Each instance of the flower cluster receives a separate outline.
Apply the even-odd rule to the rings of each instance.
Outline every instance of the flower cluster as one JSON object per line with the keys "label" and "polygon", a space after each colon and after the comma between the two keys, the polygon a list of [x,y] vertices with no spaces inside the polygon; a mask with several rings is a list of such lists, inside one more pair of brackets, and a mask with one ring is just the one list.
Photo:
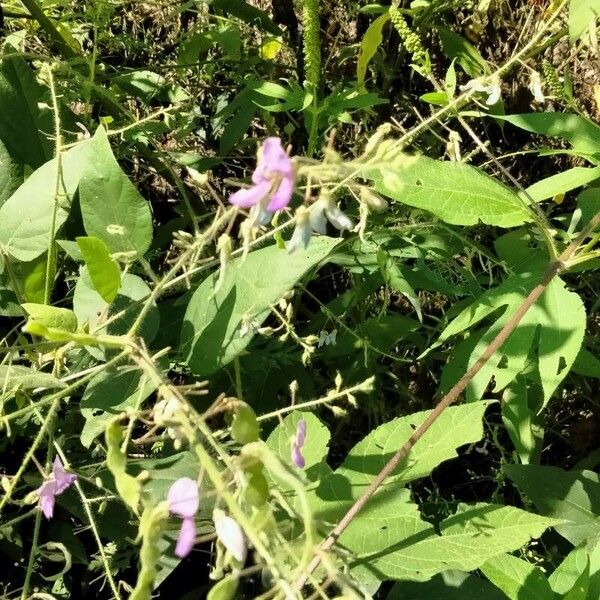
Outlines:
{"label": "flower cluster", "polygon": [[501,98],[501,83],[499,78],[495,77],[486,83],[480,78],[470,80],[464,85],[460,86],[461,91],[470,91],[487,94],[487,98],[484,102],[489,106],[495,105]]}
{"label": "flower cluster", "polygon": [[230,196],[229,203],[244,208],[251,208],[250,220],[255,225],[263,225],[269,223],[272,213],[284,208],[289,204],[293,193],[295,178],[293,163],[282,146],[281,141],[278,137],[270,137],[265,140],[258,153],[257,166],[252,175],[251,179],[253,185],[248,188],[241,189]]}

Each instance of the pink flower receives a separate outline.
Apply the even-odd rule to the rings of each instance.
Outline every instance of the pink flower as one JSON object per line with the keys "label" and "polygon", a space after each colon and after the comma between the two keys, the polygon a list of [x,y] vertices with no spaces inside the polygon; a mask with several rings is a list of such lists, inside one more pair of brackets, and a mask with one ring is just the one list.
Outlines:
{"label": "pink flower", "polygon": [[52,518],[56,499],[56,496],[61,494],[74,483],[77,478],[75,474],[66,472],[59,457],[56,456],[53,463],[53,469],[50,478],[43,483],[38,490],[39,498],[39,505],[43,513],[47,519]]}
{"label": "pink flower", "polygon": [[302,454],[302,448],[304,445],[306,438],[306,421],[300,420],[297,424],[296,432],[295,436],[292,440],[291,451],[291,459],[295,466],[299,468],[304,468],[305,464],[305,460]]}
{"label": "pink flower", "polygon": [[177,480],[173,483],[168,492],[167,499],[170,512],[178,516],[182,517],[182,523],[176,544],[175,553],[178,557],[183,558],[188,555],[194,546],[196,534],[195,516],[199,506],[199,496],[197,483],[190,478],[185,477]]}
{"label": "pink flower", "polygon": [[252,186],[248,188],[239,190],[232,195],[229,200],[230,203],[243,208],[249,208],[258,205],[264,210],[272,213],[286,207],[290,201],[293,193],[294,183],[294,173],[292,161],[283,148],[279,137],[269,137],[264,142],[258,153],[257,167],[252,175]]}

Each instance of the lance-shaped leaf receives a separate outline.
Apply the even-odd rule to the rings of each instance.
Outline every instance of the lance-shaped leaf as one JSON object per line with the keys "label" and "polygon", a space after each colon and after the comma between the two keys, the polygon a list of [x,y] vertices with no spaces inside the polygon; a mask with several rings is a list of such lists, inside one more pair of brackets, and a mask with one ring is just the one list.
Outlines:
{"label": "lance-shaped leaf", "polygon": [[480,222],[501,227],[513,227],[532,220],[531,213],[525,202],[514,191],[495,179],[465,163],[434,160],[423,156],[413,157],[400,155],[389,162],[382,160],[374,167],[366,165],[361,174],[372,181],[376,191],[398,202],[429,211],[447,223],[462,225],[474,225]]}
{"label": "lance-shaped leaf", "polygon": [[[492,356],[467,386],[467,400],[476,400],[482,397],[490,381],[494,380],[494,391],[500,391],[524,371],[532,350],[537,366],[546,403],[569,371],[579,352],[583,339],[586,323],[585,309],[579,295],[568,290],[559,278],[554,278],[539,299],[528,311],[508,339]],[[447,389],[478,359],[539,281],[540,273],[526,273],[512,276],[501,285],[486,292],[474,303],[462,311],[443,331],[436,345],[444,343],[453,337],[479,324],[480,328],[458,346],[446,368],[442,388]]]}

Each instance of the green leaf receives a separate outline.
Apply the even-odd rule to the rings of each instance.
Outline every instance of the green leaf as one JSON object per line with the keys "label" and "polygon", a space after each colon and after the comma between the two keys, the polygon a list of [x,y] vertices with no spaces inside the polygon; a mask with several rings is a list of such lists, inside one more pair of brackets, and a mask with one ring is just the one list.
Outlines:
{"label": "green leaf", "polygon": [[447,105],[449,101],[448,95],[444,90],[439,92],[432,92],[426,93],[420,96],[420,99],[425,102],[437,106],[443,106]]}
{"label": "green leaf", "polygon": [[484,579],[461,571],[449,570],[434,576],[431,580],[423,582],[402,581],[393,585],[385,600],[506,600],[506,596]]}
{"label": "green leaf", "polygon": [[395,493],[383,492],[376,496],[376,501],[372,502],[368,510],[360,512],[340,537],[340,544],[352,552],[357,558],[351,565],[353,572],[368,569],[382,579],[404,579],[424,581],[448,569],[470,571],[480,568],[486,561],[503,553],[515,550],[541,534],[556,521],[512,507],[490,504],[460,505],[457,513],[445,519],[439,526],[439,535],[431,524],[421,519],[418,506],[410,501],[407,489]]}
{"label": "green leaf", "polygon": [[528,187],[525,191],[533,201],[538,202],[572,190],[590,183],[600,178],[600,166],[595,168],[578,167],[574,167],[563,172],[543,179]]}
{"label": "green leaf", "polygon": [[565,471],[556,467],[528,465],[504,465],[504,471],[520,491],[530,498],[540,513],[565,521],[557,525],[555,530],[574,545],[578,545],[585,540],[600,533],[600,476],[592,471],[583,470]]}
{"label": "green leaf", "polygon": [[585,600],[588,594],[590,574],[590,563],[588,552],[584,546],[580,546],[571,551],[563,561],[549,577],[549,582],[552,589],[555,593],[560,595],[565,600]]}
{"label": "green leaf", "polygon": [[222,10],[227,13],[232,15],[249,24],[257,27],[261,30],[276,36],[282,36],[283,32],[269,17],[267,13],[253,6],[244,0],[212,0],[212,6],[217,9]]}
{"label": "green leaf", "polygon": [[547,579],[540,569],[524,560],[508,554],[502,554],[485,563],[481,568],[484,575],[507,595],[510,600],[554,600],[554,594]]}
{"label": "green leaf", "polygon": [[383,166],[373,167],[366,166],[363,175],[372,180],[376,191],[398,202],[429,211],[447,223],[461,225],[474,225],[481,222],[502,227],[513,227],[532,220],[530,211],[516,193],[496,180],[473,167],[464,163],[434,160],[423,156],[417,157],[401,156]]}
{"label": "green leaf", "polygon": [[166,102],[175,103],[182,102],[190,98],[189,96],[181,86],[172,84],[165,76],[149,70],[137,70],[132,72],[126,73],[113,78],[112,82],[127,93],[146,102],[150,102],[155,99]]}
{"label": "green leaf", "polygon": [[23,169],[16,163],[15,163],[0,138],[0,206],[10,197],[23,181]]}
{"label": "green leaf", "polygon": [[22,366],[16,365],[0,365],[0,381],[2,381],[2,390],[11,390],[16,388],[23,389],[28,389],[45,388],[49,389],[66,387],[65,384],[52,375]]}
{"label": "green leaf", "polygon": [[571,43],[575,43],[589,26],[595,22],[600,12],[600,0],[570,0],[569,5],[569,15],[568,19],[569,31],[569,36]]}
{"label": "green leaf", "polygon": [[254,334],[253,327],[261,324],[270,312],[270,307],[280,299],[307,272],[319,264],[340,241],[323,236],[312,240],[307,249],[290,254],[276,246],[271,246],[254,251],[245,259],[236,259],[227,266],[223,281],[216,289],[220,273],[215,273],[203,281],[193,295],[186,312],[181,336],[183,353],[187,355],[186,362],[196,375],[206,376],[215,372],[242,352],[250,342]]}
{"label": "green leaf", "polygon": [[475,47],[463,37],[447,28],[441,27],[437,29],[442,43],[442,48],[445,55],[451,60],[455,60],[471,78],[477,78],[484,74],[487,70],[487,63]]}
{"label": "green leaf", "polygon": [[527,113],[511,115],[494,115],[494,118],[506,121],[524,130],[552,137],[558,137],[569,142],[574,150],[583,154],[600,154],[600,126],[580,115],[551,112],[543,112],[541,113]]}
{"label": "green leaf", "polygon": [[580,223],[580,228],[587,224],[600,210],[600,188],[590,188],[582,191],[577,198],[577,206],[582,212]]}
{"label": "green leaf", "polygon": [[[494,379],[494,391],[501,391],[526,368],[530,351],[534,346],[537,351],[537,366],[546,403],[571,368],[580,350],[586,326],[585,309],[579,295],[568,290],[560,279],[555,276],[540,298],[527,312],[516,329],[486,363],[470,382],[466,391],[467,399],[471,401],[482,397],[490,381]],[[481,330],[460,344],[445,369],[445,377],[442,383],[443,389],[449,389],[456,379],[476,362],[540,279],[540,273],[515,274],[498,286],[486,292],[472,305],[463,310],[444,330],[437,341],[436,346],[481,323]]]}
{"label": "green leaf", "polygon": [[539,461],[543,443],[543,436],[542,419],[538,417],[537,407],[542,403],[538,402],[539,388],[529,377],[519,375],[508,386],[504,391],[502,398],[501,407],[503,423],[514,445],[520,460],[524,464],[535,463]]}
{"label": "green leaf", "polygon": [[[119,292],[114,301],[110,304],[105,301],[95,289],[86,267],[81,267],[80,276],[76,284],[73,299],[73,309],[78,319],[80,329],[87,323],[90,332],[98,334],[124,335],[134,323],[138,314],[141,302],[149,296],[150,290],[146,283],[136,275],[128,273],[123,275]],[[156,335],[159,325],[159,318],[158,311],[154,304],[143,322],[139,332],[146,342],[150,343]],[[98,358],[102,358],[104,354],[98,349],[89,349]],[[125,311],[122,315],[115,319],[112,317]],[[108,319],[112,321],[107,325],[103,325]]]}
{"label": "green leaf", "polygon": [[0,112],[0,138],[13,160],[20,165],[27,165],[36,170],[52,157],[52,137],[54,130],[51,107],[41,108],[44,93],[44,89],[37,81],[33,71],[22,57],[10,48],[10,57],[2,59],[0,63],[0,104],[3,108]]}
{"label": "green leaf", "polygon": [[17,297],[15,293],[7,284],[4,276],[0,273],[0,316],[11,317],[22,317],[23,313]]}
{"label": "green leaf", "polygon": [[590,352],[584,348],[582,348],[579,353],[573,365],[572,370],[577,373],[584,376],[600,379],[600,360]]}
{"label": "green leaf", "polygon": [[77,328],[77,318],[75,314],[72,310],[41,304],[27,303],[21,305],[30,318],[39,322],[45,326],[60,329],[69,332],[75,332]]}
{"label": "green leaf", "polygon": [[143,375],[139,369],[132,367],[117,368],[113,367],[104,370],[94,376],[85,389],[80,404],[81,413],[85,420],[80,436],[81,442],[84,447],[89,448],[94,439],[104,431],[108,421],[124,411],[138,409],[156,388],[156,384]]}
{"label": "green leaf", "polygon": [[59,195],[55,206],[54,194],[57,171],[56,159],[49,161],[33,172],[30,176],[0,208],[0,242],[15,259],[26,262],[33,260],[48,250],[53,213],[56,207],[55,234],[65,221],[83,172],[93,155],[92,141],[84,141],[69,150],[62,156]]}
{"label": "green leaf", "polygon": [[94,288],[106,302],[110,304],[116,298],[121,282],[121,275],[118,263],[110,256],[109,251],[106,245],[101,239],[91,237],[77,237],[76,241],[83,257]]}
{"label": "green leaf", "polygon": [[100,127],[91,141],[95,159],[89,162],[82,178],[80,189],[80,204],[84,224],[87,234],[103,240],[111,253],[123,252],[141,256],[149,249],[152,239],[152,217],[148,204],[121,169],[113,154],[104,128]]}
{"label": "green leaf", "polygon": [[[390,421],[373,430],[351,450],[341,466],[321,482],[317,494],[322,504],[319,508],[322,514],[334,519],[344,513],[349,504],[361,495],[376,475],[429,415],[431,411],[422,411]],[[478,441],[483,437],[482,416],[490,402],[478,402],[466,405],[451,407],[444,411],[423,436],[411,451],[409,458],[402,462],[386,480],[386,486],[403,484],[427,475],[441,463],[457,456],[456,449],[460,446]]]}
{"label": "green leaf", "polygon": [[357,87],[361,93],[367,92],[364,83],[368,65],[377,51],[383,39],[382,30],[389,20],[389,12],[386,11],[374,20],[369,26],[362,38],[359,48],[359,52],[357,64]]}

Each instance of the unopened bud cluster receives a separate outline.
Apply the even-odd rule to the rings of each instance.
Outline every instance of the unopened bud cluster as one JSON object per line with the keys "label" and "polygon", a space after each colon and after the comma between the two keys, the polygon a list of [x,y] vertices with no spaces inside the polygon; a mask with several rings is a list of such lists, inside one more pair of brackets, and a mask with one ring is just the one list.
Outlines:
{"label": "unopened bud cluster", "polygon": [[389,9],[390,20],[400,36],[404,46],[408,52],[412,55],[412,59],[419,64],[425,63],[427,59],[427,52],[423,46],[419,36],[415,32],[411,30],[403,15],[394,3]]}
{"label": "unopened bud cluster", "polygon": [[552,94],[558,97],[562,97],[564,94],[564,89],[561,83],[557,72],[553,65],[546,58],[542,62],[542,72],[544,76],[545,82],[549,89],[551,90]]}

